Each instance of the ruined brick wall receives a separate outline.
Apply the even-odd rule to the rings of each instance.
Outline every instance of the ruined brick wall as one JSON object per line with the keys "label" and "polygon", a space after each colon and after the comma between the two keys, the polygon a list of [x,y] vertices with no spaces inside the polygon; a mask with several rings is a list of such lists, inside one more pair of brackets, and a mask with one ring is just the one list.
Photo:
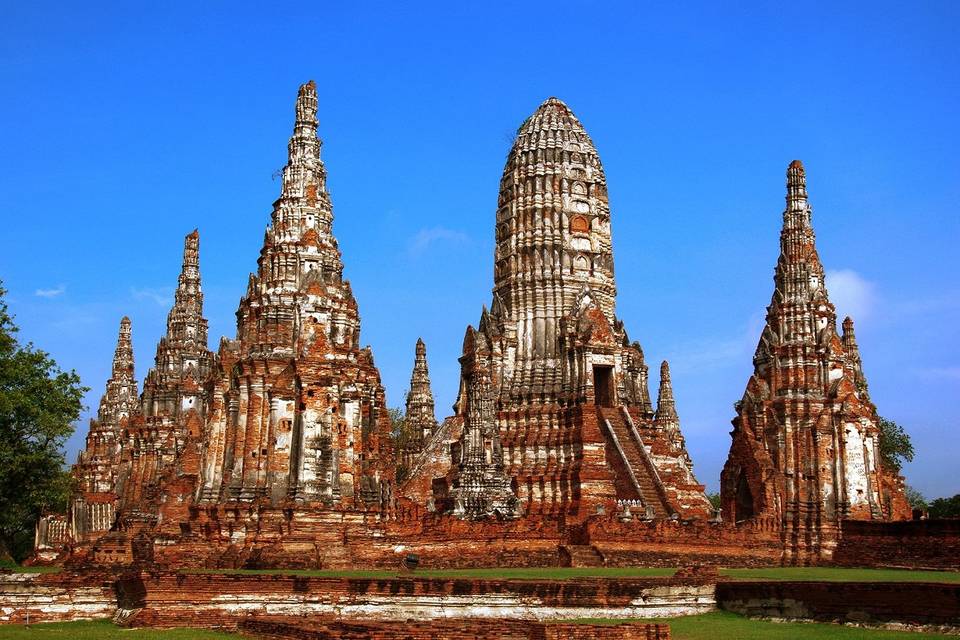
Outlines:
{"label": "ruined brick wall", "polygon": [[117,609],[113,578],[107,574],[78,574],[70,573],[52,574],[0,572],[0,624],[7,623],[17,624],[99,619],[111,617]]}
{"label": "ruined brick wall", "polygon": [[731,567],[775,566],[780,564],[782,549],[778,530],[770,523],[764,528],[759,521],[750,529],[738,529],[726,524],[700,521],[685,522],[669,520],[660,520],[648,522],[633,520],[624,521],[612,518],[592,518],[587,525],[588,541],[602,554],[604,566],[649,566],[674,567],[692,563]]}
{"label": "ruined brick wall", "polygon": [[923,521],[880,522],[845,521],[842,525],[842,536],[833,558],[835,563],[844,566],[884,567],[900,567],[921,569],[960,570],[960,520],[921,520]]}
{"label": "ruined brick wall", "polygon": [[495,580],[416,578],[362,579],[272,575],[144,574],[139,577],[143,588],[128,581],[125,589],[142,595],[142,609],[128,621],[135,626],[234,627],[249,617],[293,617],[297,620],[335,618],[346,621],[430,620],[440,618],[463,618],[533,620],[567,620],[588,617],[610,618],[665,617],[700,613],[713,610],[713,582],[664,578],[608,580],[585,578],[565,581],[547,580]]}
{"label": "ruined brick wall", "polygon": [[466,619],[468,620],[367,623],[325,622],[287,622],[272,620],[254,620],[242,622],[238,628],[242,632],[273,640],[331,640],[345,638],[375,638],[379,640],[433,640],[439,637],[448,640],[670,640],[669,625],[629,623],[618,625],[603,625],[523,621]]}
{"label": "ruined brick wall", "polygon": [[811,620],[824,622],[897,623],[916,625],[957,625],[960,620],[960,585],[952,584],[877,582],[852,583],[848,582],[727,582],[717,584],[716,597],[720,608],[747,616]]}

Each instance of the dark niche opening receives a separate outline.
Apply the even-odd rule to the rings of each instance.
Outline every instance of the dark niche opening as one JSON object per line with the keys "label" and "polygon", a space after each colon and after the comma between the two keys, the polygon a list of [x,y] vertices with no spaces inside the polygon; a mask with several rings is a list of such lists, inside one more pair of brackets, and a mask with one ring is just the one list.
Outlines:
{"label": "dark niche opening", "polygon": [[613,391],[612,384],[613,378],[611,366],[594,365],[593,369],[594,375],[594,383],[595,405],[602,407],[613,407]]}

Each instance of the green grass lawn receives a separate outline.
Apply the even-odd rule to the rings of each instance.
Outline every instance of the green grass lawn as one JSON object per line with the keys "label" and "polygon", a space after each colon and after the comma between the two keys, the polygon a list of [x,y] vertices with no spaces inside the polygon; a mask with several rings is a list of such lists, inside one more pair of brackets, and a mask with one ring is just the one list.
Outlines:
{"label": "green grass lawn", "polygon": [[[302,575],[317,577],[391,578],[396,577],[520,579],[566,579],[582,577],[595,577],[610,578],[671,576],[674,572],[673,568],[618,567],[591,567],[579,568],[547,567],[543,568],[485,568],[438,570],[420,570],[410,573],[388,570],[296,570],[268,569],[258,570],[208,569],[188,570],[187,573],[207,573],[247,575],[272,574]],[[743,580],[816,581],[851,581],[934,582],[960,583],[960,572],[919,571],[892,569],[867,569],[824,567],[779,567],[756,569],[721,569],[721,575]]]}
{"label": "green grass lawn", "polygon": [[744,569],[722,569],[722,574],[733,578],[747,580],[811,581],[872,582],[927,582],[960,583],[960,572],[893,569],[883,569],[824,567],[784,567],[780,568]]}
{"label": "green grass lawn", "polygon": [[7,569],[14,572],[25,573],[55,573],[60,571],[62,567],[56,566],[24,566],[9,562],[0,562],[0,569]]}
{"label": "green grass lawn", "polygon": [[840,625],[820,623],[783,623],[754,620],[728,612],[718,611],[695,616],[688,616],[659,621],[669,623],[674,640],[812,640],[828,639],[849,640],[911,640],[925,638],[957,638],[942,634],[865,629]]}
{"label": "green grass lawn", "polygon": [[[752,620],[727,612],[714,612],[706,614],[656,621],[670,624],[674,640],[794,640],[838,639],[843,640],[906,640],[957,637],[938,634],[885,631],[816,623],[778,623]],[[203,630],[186,629],[164,630],[142,629],[126,629],[115,626],[108,620],[43,624],[26,627],[20,625],[0,626],[0,638],[12,640],[51,640],[59,638],[73,640],[239,640],[242,636]],[[606,624],[615,624],[620,621],[606,620],[584,620],[580,622],[598,622]]]}
{"label": "green grass lawn", "polygon": [[58,623],[36,624],[28,627],[21,625],[0,625],[0,638],[7,640],[25,640],[29,639],[42,640],[66,639],[73,640],[110,640],[114,639],[137,640],[241,640],[242,636],[205,630],[187,629],[160,630],[154,629],[127,629],[116,626],[109,620],[96,620]]}

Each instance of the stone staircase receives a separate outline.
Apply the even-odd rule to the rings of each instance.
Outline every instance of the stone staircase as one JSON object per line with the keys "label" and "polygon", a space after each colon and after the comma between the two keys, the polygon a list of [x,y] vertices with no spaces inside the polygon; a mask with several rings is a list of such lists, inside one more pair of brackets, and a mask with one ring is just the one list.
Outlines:
{"label": "stone staircase", "polygon": [[669,518],[670,510],[660,496],[654,474],[646,454],[630,426],[625,420],[619,408],[599,408],[600,416],[615,436],[625,459],[631,470],[644,505],[652,508],[654,518]]}
{"label": "stone staircase", "polygon": [[567,544],[560,548],[569,556],[569,567],[595,567],[604,566],[605,562],[603,555],[593,545],[571,545]]}

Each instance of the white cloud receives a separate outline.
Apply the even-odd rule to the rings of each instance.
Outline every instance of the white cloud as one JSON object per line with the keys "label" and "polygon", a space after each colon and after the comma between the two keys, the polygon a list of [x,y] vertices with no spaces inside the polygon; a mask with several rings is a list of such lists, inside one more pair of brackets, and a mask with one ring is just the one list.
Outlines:
{"label": "white cloud", "polygon": [[466,243],[470,238],[462,232],[441,227],[433,227],[435,228],[421,229],[410,241],[408,247],[408,253],[412,256],[416,256],[421,254],[427,250],[432,244],[439,242],[444,243],[449,245]]}
{"label": "white cloud", "polygon": [[134,298],[138,300],[150,300],[154,302],[158,305],[164,307],[171,306],[173,299],[173,290],[169,287],[161,287],[159,288],[131,288],[131,293]]}
{"label": "white cloud", "polygon": [[66,292],[66,284],[59,284],[56,288],[48,289],[37,289],[34,295],[39,297],[46,298],[53,298],[61,295]]}
{"label": "white cloud", "polygon": [[948,366],[946,367],[932,367],[915,369],[915,371],[920,377],[930,379],[941,379],[960,380],[960,366]]}
{"label": "white cloud", "polygon": [[838,318],[849,316],[858,321],[862,320],[869,316],[875,302],[874,285],[861,277],[858,273],[852,270],[826,271],[825,280],[830,299],[836,307]]}

